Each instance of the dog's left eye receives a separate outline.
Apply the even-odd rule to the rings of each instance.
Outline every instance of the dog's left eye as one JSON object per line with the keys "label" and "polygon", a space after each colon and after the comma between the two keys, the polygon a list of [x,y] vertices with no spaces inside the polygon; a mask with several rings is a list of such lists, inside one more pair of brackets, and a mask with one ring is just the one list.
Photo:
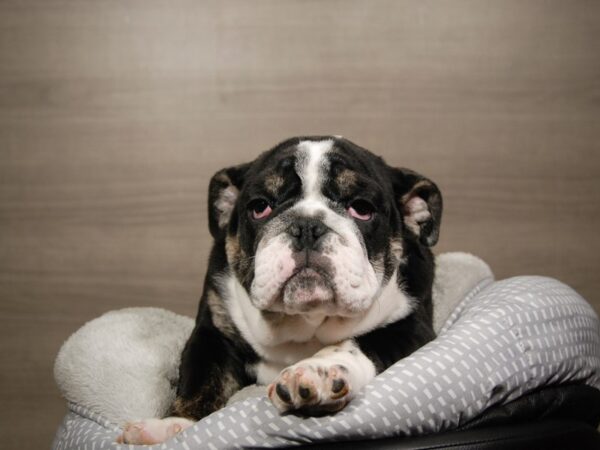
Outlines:
{"label": "dog's left eye", "polygon": [[374,211],[374,207],[368,202],[364,200],[355,200],[348,206],[347,210],[350,215],[357,220],[366,221],[371,219],[373,215]]}
{"label": "dog's left eye", "polygon": [[249,205],[249,209],[251,212],[253,219],[258,220],[264,219],[270,215],[272,211],[271,207],[267,201],[263,199],[258,199],[252,201]]}

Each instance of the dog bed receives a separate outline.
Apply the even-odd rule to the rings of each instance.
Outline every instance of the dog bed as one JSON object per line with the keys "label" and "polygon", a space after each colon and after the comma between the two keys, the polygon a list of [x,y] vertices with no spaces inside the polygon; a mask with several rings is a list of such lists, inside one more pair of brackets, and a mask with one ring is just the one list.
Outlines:
{"label": "dog bed", "polygon": [[[314,418],[278,414],[266,397],[264,387],[249,387],[236,394],[226,407],[205,418],[165,443],[142,448],[165,449],[275,447],[339,440],[359,440],[398,436],[412,436],[454,429],[475,419],[491,406],[504,404],[543,387],[577,382],[600,390],[600,323],[591,306],[571,288],[554,279],[536,276],[521,276],[495,282],[488,266],[478,258],[464,253],[449,253],[437,256],[434,294],[436,339],[379,375],[360,392],[345,409],[334,415]],[[56,381],[68,403],[69,411],[58,429],[53,445],[53,449],[133,448],[137,446],[114,444],[121,425],[128,420],[162,416],[174,398],[180,352],[193,327],[193,319],[155,308],[130,308],[108,313],[86,324],[66,341],[57,356],[54,373]]]}

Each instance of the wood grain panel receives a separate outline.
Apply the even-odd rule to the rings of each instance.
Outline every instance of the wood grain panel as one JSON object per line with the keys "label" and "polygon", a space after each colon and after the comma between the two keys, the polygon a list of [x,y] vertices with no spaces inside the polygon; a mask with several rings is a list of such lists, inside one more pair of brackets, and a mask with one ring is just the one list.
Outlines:
{"label": "wood grain panel", "polygon": [[600,226],[600,3],[588,1],[457,1],[445,4],[429,1],[276,1],[246,2],[88,1],[30,0],[0,2],[0,348],[2,400],[0,439],[7,448],[46,448],[66,408],[52,380],[52,362],[62,342],[83,323],[108,310],[130,306],[159,306],[193,316],[200,291],[210,242],[206,221],[206,189],[210,176],[220,168],[248,160],[280,140],[297,134],[341,134],[384,156],[391,164],[410,167],[432,177],[441,187],[446,201],[439,251],[466,250],[487,260],[499,278],[525,273],[554,276],[572,285],[600,311],[600,239],[597,232]]}

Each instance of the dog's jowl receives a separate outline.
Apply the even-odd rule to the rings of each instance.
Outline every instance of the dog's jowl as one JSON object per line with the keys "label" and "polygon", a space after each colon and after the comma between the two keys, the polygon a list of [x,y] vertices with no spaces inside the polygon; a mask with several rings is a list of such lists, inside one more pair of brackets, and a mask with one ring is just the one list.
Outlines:
{"label": "dog's jowl", "polygon": [[209,182],[209,227],[214,240],[195,326],[182,354],[176,400],[171,409],[171,417],[128,424],[119,441],[131,443],[158,443],[221,407],[237,390],[254,383],[268,385],[267,394],[280,413],[293,412],[306,415],[321,415],[341,410],[373,377],[435,337],[431,327],[432,308],[431,297],[434,263],[430,248],[438,239],[443,200],[434,182],[410,170],[390,167],[380,158],[344,138],[327,136],[293,138],[260,155],[255,161],[218,171]]}

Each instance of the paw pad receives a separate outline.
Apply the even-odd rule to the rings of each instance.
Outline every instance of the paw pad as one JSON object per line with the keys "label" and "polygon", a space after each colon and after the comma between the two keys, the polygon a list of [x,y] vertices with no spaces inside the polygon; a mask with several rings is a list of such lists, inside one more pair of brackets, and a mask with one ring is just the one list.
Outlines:
{"label": "paw pad", "polygon": [[302,386],[299,386],[298,391],[300,397],[305,400],[309,399],[311,395],[311,389],[308,387],[304,386],[300,385]]}
{"label": "paw pad", "polygon": [[281,383],[277,383],[276,386],[276,392],[280,399],[287,403],[291,403],[291,396],[287,387]]}

